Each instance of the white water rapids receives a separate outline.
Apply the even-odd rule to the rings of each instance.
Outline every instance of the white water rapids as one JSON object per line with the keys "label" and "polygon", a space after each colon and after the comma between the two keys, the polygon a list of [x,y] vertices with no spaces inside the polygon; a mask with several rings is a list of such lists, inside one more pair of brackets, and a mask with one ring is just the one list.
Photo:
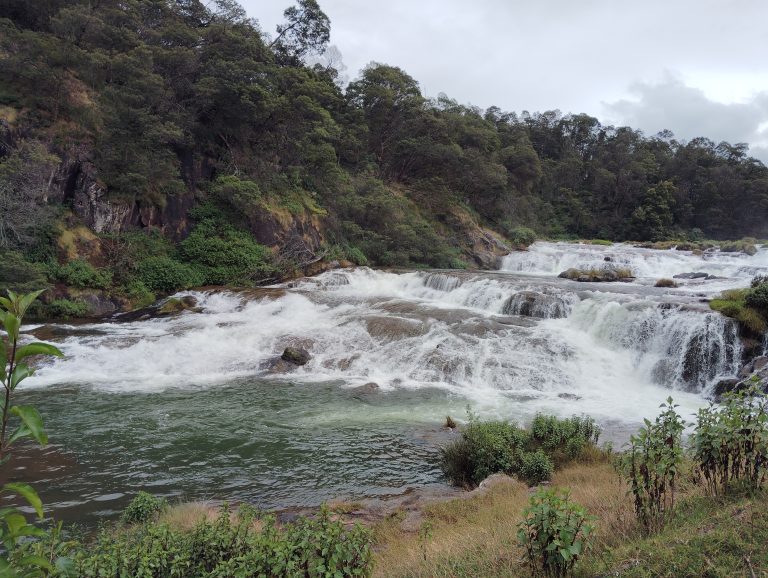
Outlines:
{"label": "white water rapids", "polygon": [[[127,323],[113,322],[57,329],[69,334],[59,344],[67,357],[44,367],[28,383],[35,388],[71,383],[107,392],[160,392],[173,388],[214,388],[245,378],[324,384],[346,389],[374,381],[380,388],[379,397],[396,390],[438,389],[471,406],[480,416],[525,419],[540,411],[593,414],[598,420],[630,424],[656,414],[659,403],[672,394],[687,415],[706,402],[704,395],[718,379],[736,374],[742,351],[733,322],[709,310],[701,298],[731,287],[747,286],[752,275],[768,272],[768,251],[761,249],[756,256],[714,253],[697,256],[687,252],[643,250],[621,245],[611,247],[537,242],[531,249],[504,257],[500,272],[387,272],[363,268],[333,271],[271,290],[243,293],[193,292],[203,312]],[[613,284],[579,283],[555,278],[563,269],[605,266],[607,256],[613,264],[630,267],[638,277],[635,282]],[[289,345],[305,348],[313,356],[309,363],[288,374],[270,374],[267,366]],[[701,271],[724,279],[682,281],[679,289],[658,289],[651,286],[657,278]],[[420,419],[442,419],[443,407],[424,405]],[[414,408],[393,406],[391,412],[409,413]]]}

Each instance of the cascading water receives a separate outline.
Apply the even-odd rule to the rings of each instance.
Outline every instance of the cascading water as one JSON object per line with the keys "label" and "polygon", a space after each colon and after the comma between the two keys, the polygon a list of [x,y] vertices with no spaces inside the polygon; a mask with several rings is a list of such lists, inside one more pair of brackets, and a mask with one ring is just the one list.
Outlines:
{"label": "cascading water", "polygon": [[[645,417],[652,417],[670,390],[686,415],[707,402],[702,395],[718,378],[736,373],[741,353],[734,325],[699,302],[698,293],[712,293],[717,286],[747,285],[748,270],[761,270],[764,251],[752,258],[714,256],[709,271],[732,274],[732,278],[692,282],[679,289],[656,289],[649,283],[586,284],[555,278],[562,268],[612,262],[632,267],[648,279],[705,269],[697,256],[654,254],[626,247],[599,248],[538,243],[531,250],[506,257],[502,272],[389,272],[367,269],[339,270],[277,287],[243,293],[220,292],[194,293],[203,312],[140,321],[40,328],[41,335],[65,335],[55,339],[67,357],[42,367],[22,393],[44,412],[55,443],[81,467],[62,467],[47,498],[65,517],[82,517],[82,511],[110,515],[137,486],[150,486],[165,495],[249,500],[263,507],[310,505],[324,499],[401,492],[412,486],[439,482],[435,451],[443,436],[438,424],[448,414],[461,418],[468,404],[480,416],[527,421],[537,410],[557,414],[588,413],[600,421],[619,442]],[[274,363],[287,346],[302,347],[312,355],[308,364],[288,370]]]}

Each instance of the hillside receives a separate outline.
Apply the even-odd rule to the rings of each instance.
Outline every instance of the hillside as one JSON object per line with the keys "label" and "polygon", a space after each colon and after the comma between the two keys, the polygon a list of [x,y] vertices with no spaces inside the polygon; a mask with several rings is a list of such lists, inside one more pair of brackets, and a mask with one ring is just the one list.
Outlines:
{"label": "hillside", "polygon": [[423,95],[416,80],[396,66],[372,63],[345,88],[332,65],[306,66],[307,56],[323,52],[330,41],[330,21],[314,0],[303,0],[286,10],[284,24],[270,36],[233,1],[53,0],[41,7],[22,0],[3,0],[0,25],[0,248],[3,252],[0,285],[56,285],[54,314],[92,313],[149,302],[155,296],[188,286],[258,283],[316,270],[332,260],[383,266],[494,267],[498,256],[539,236],[645,240],[768,237],[768,168],[748,155],[746,144],[715,143],[705,138],[679,143],[669,132],[649,137],[628,127],[603,126],[595,117],[552,111],[520,114],[462,105],[444,95],[432,100]]}

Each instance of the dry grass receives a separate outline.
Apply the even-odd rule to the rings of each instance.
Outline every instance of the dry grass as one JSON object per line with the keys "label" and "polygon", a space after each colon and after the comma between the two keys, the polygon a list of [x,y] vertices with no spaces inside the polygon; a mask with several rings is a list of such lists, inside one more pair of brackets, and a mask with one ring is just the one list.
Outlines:
{"label": "dry grass", "polygon": [[203,502],[186,502],[178,504],[169,507],[161,513],[158,519],[159,523],[167,524],[171,527],[186,531],[194,529],[201,521],[214,522],[219,515],[221,509],[216,506]]}
{"label": "dry grass", "polygon": [[[378,524],[375,529],[377,548],[374,576],[398,577],[467,576],[528,576],[529,572],[522,558],[523,553],[517,544],[517,526],[529,501],[530,491],[525,484],[509,479],[493,486],[484,494],[469,498],[449,501],[427,507],[421,532],[408,534],[402,530],[397,515]],[[609,463],[576,464],[555,473],[552,486],[570,489],[573,500],[586,507],[590,514],[597,517],[596,550],[600,551],[636,538],[640,535],[626,486]]]}

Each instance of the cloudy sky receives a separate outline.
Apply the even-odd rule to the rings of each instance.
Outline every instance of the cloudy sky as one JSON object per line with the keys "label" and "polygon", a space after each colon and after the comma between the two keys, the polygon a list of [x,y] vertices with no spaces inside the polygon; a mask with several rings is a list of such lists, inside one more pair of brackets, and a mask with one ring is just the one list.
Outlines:
{"label": "cloudy sky", "polygon": [[[318,0],[331,21],[331,43],[339,48],[351,79],[371,60],[399,66],[418,80],[427,97],[443,92],[459,101],[483,107],[494,105],[509,111],[559,109],[566,112],[585,112],[613,124],[627,124],[651,134],[667,128],[682,140],[704,135],[716,141],[749,142],[752,154],[768,163],[768,0],[351,0]],[[290,0],[241,0],[250,16],[258,19],[264,31],[272,34]]]}

